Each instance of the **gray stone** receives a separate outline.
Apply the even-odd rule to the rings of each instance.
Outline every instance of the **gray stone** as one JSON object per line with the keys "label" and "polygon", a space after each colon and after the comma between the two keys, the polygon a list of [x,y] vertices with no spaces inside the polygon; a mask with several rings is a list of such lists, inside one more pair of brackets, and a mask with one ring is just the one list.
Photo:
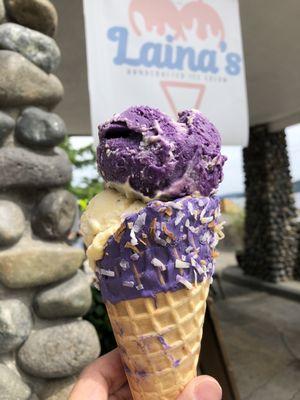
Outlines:
{"label": "gray stone", "polygon": [[100,347],[98,337],[95,329],[88,321],[76,321],[58,326],[42,329],[32,333],[19,351],[18,356],[18,362],[20,367],[26,372],[37,377],[50,378],[66,377],[78,373],[85,366],[96,358],[97,358],[100,352]]}
{"label": "gray stone", "polygon": [[21,237],[24,231],[25,227],[25,220],[24,215],[22,211],[18,205],[10,201],[4,200],[0,200],[0,246],[7,246],[16,243]]}
{"label": "gray stone", "polygon": [[17,52],[21,54],[42,69],[49,73],[56,69],[60,62],[60,51],[55,41],[51,38],[41,33],[14,23],[5,23],[0,26],[0,48]]}
{"label": "gray stone", "polygon": [[28,187],[42,188],[62,186],[66,184],[70,181],[72,173],[72,167],[64,151],[57,147],[52,153],[44,154],[37,153],[23,148],[16,148],[6,147],[0,149],[0,189]]}
{"label": "gray stone", "polygon": [[50,319],[64,317],[78,317],[84,315],[90,308],[92,300],[91,291],[89,283],[84,273],[79,270],[75,276],[68,280],[51,287],[47,287],[39,292],[37,294],[34,301],[34,307],[38,317]]}
{"label": "gray stone", "polygon": [[15,131],[15,135],[19,142],[33,148],[46,148],[53,147],[59,144],[64,140],[66,132],[66,128],[62,119],[56,114],[47,112],[35,107],[29,107],[24,110],[19,118],[18,118]]}
{"label": "gray stone", "polygon": [[0,107],[14,107],[30,105],[50,106],[54,106],[62,99],[63,93],[63,87],[58,78],[43,71],[20,54],[18,53],[6,50],[0,50]]}
{"label": "gray stone", "polygon": [[51,36],[54,36],[57,26],[58,19],[56,9],[51,2],[47,0],[5,0],[7,11],[10,17],[18,23]]}
{"label": "gray stone", "polygon": [[3,141],[12,130],[14,128],[15,124],[14,120],[8,115],[0,111],[0,145],[1,145]]}
{"label": "gray stone", "polygon": [[0,301],[0,354],[8,352],[13,350],[20,346],[27,338],[30,333],[32,324],[31,315],[29,310],[25,304],[20,301],[16,299],[9,299]]}
{"label": "gray stone", "polygon": [[39,286],[59,281],[73,275],[82,264],[84,256],[83,250],[63,244],[57,243],[33,241],[24,237],[17,245],[8,249],[0,252],[0,281],[6,286],[12,288],[23,288]]}
{"label": "gray stone", "polygon": [[42,399],[45,400],[64,400],[68,399],[74,385],[76,381],[76,377],[69,377],[71,378],[55,379],[46,381],[49,383],[45,386],[45,388],[42,392]]}
{"label": "gray stone", "polygon": [[5,8],[3,0],[0,0],[0,23],[2,23],[5,18]]}
{"label": "gray stone", "polygon": [[44,197],[38,205],[35,210],[32,221],[32,227],[35,234],[43,238],[52,240],[54,239],[65,238],[72,227],[76,215],[77,207],[77,200],[71,193],[65,190],[57,190],[52,192],[51,192]]}
{"label": "gray stone", "polygon": [[16,373],[9,368],[4,365],[0,365],[0,396],[1,400],[29,400],[31,392],[30,388],[26,385]]}

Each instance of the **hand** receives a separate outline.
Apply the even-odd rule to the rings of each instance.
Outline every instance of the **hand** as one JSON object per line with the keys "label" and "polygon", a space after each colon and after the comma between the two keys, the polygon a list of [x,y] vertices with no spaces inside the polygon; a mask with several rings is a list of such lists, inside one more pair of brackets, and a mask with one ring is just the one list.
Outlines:
{"label": "hand", "polygon": [[[132,398],[120,357],[119,352],[117,349],[101,357],[85,368],[74,387],[68,400],[132,400]],[[222,391],[220,386],[215,379],[208,376],[201,376],[192,380],[186,387],[177,400],[221,400],[222,396]]]}

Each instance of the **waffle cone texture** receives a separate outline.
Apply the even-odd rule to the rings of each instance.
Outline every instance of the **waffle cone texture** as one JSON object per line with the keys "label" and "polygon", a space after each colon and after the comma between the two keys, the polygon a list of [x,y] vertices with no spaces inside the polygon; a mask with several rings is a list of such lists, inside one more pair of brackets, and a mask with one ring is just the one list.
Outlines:
{"label": "waffle cone texture", "polygon": [[189,382],[196,376],[207,298],[210,282],[206,280],[189,290],[185,288],[174,292],[159,293],[156,298],[141,298],[125,301],[121,301],[115,304],[108,302],[106,304],[109,316],[120,351],[131,391],[134,400],[175,400]]}

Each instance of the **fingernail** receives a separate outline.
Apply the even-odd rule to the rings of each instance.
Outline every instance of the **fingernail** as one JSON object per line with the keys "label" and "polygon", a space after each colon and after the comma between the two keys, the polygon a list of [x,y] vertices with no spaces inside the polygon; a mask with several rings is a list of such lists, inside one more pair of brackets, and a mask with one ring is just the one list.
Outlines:
{"label": "fingernail", "polygon": [[200,383],[195,386],[194,393],[194,400],[221,400],[222,398],[222,391],[221,387],[215,379],[208,377],[199,382]]}

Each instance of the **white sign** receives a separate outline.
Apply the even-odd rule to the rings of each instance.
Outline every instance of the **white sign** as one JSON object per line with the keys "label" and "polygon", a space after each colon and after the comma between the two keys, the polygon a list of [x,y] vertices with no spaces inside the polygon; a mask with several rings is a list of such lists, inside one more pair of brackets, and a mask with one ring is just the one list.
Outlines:
{"label": "white sign", "polygon": [[85,21],[91,113],[93,132],[97,136],[97,126],[105,120],[133,105],[147,105],[156,107],[176,118],[177,112],[188,108],[195,108],[200,110],[215,124],[222,134],[223,144],[246,144],[248,135],[248,113],[244,66],[239,14],[238,0],[84,0]]}

